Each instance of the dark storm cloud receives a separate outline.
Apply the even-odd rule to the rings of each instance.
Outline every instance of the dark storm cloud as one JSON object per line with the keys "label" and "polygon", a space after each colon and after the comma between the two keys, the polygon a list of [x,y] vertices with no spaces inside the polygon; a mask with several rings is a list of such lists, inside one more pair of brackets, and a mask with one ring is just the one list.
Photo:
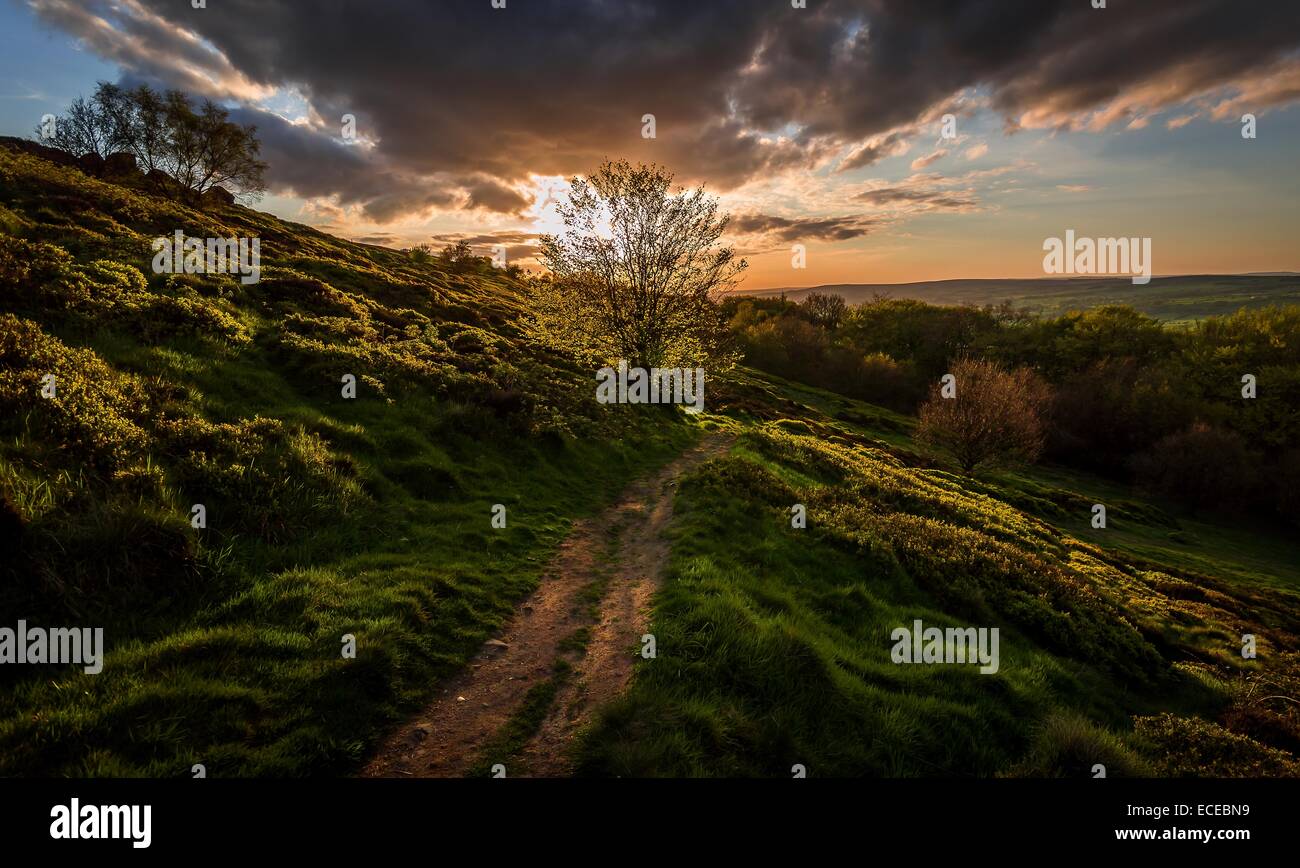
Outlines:
{"label": "dark storm cloud", "polygon": [[467,182],[466,190],[469,206],[502,213],[517,214],[530,204],[529,199],[489,176],[482,175]]}
{"label": "dark storm cloud", "polygon": [[479,174],[462,177],[444,174],[424,175],[407,171],[386,155],[369,153],[363,146],[345,144],[312,127],[289,123],[277,115],[256,109],[240,108],[231,112],[232,120],[257,127],[263,158],[268,164],[268,181],[273,189],[289,190],[302,197],[336,196],[341,206],[359,205],[366,217],[381,223],[406,214],[421,213],[438,208],[461,207],[513,214],[528,206],[529,199],[490,176]]}
{"label": "dark storm cloud", "polygon": [[[495,10],[487,0],[396,0],[324,4],[287,0],[215,0],[199,11],[183,0],[30,0],[40,15],[134,73],[247,103],[274,89],[295,88],[309,102],[316,125],[288,131],[263,123],[269,154],[296,155],[300,165],[274,167],[277,182],[305,195],[337,194],[379,220],[433,207],[479,207],[513,214],[526,204],[512,185],[529,175],[585,172],[606,156],[659,161],[683,177],[726,190],[754,177],[817,164],[841,149],[857,146],[841,168],[864,166],[905,149],[906,139],[959,94],[974,88],[1014,126],[1097,126],[1179,104],[1223,85],[1243,86],[1293,68],[1300,39],[1300,3],[1265,0],[1113,0],[1101,11],[1082,0],[823,0],[795,10],[787,2],[624,0],[515,1]],[[361,118],[358,134],[377,145],[370,151],[340,154],[330,142],[346,112]],[[1279,102],[1296,98],[1290,87],[1254,87]],[[642,139],[642,115],[655,114],[658,137]]]}

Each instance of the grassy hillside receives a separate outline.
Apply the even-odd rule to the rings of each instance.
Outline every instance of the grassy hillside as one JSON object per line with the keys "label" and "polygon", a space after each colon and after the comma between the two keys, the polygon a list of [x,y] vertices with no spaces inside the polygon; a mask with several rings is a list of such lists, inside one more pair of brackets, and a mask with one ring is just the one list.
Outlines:
{"label": "grassy hillside", "polygon": [[[732,430],[736,445],[686,478],[679,489],[668,584],[654,611],[658,658],[640,661],[631,691],[607,709],[579,744],[580,771],[592,774],[788,775],[795,762],[817,775],[1086,775],[1100,761],[1113,774],[1295,775],[1300,769],[1300,623],[1296,545],[1267,529],[1196,522],[1096,479],[1052,467],[966,479],[942,470],[913,446],[909,417],[748,371],[711,385],[704,417],[595,404],[590,372],[524,339],[522,289],[507,272],[350,243],[235,205],[200,211],[0,148],[0,543],[7,553],[0,591],[1,622],[105,627],[108,655],[100,676],[67,667],[0,667],[0,774],[187,776],[197,762],[212,776],[350,773],[387,729],[432,696],[514,610],[576,518],[592,514],[634,478],[672,459],[709,428]],[[891,664],[889,631],[918,617],[939,626],[997,626],[1003,631],[1001,671]],[[262,281],[247,286],[225,275],[154,275],[148,241],[179,229],[188,235],[261,237]],[[1110,503],[1111,529],[1091,531],[1088,506]],[[1259,660],[1240,659],[1241,633],[1258,634]],[[808,528],[790,527],[791,504],[808,506]],[[188,523],[194,503],[207,507],[206,530]],[[491,528],[491,506],[507,506],[507,528]],[[344,634],[357,637],[356,660],[339,654]],[[340,396],[343,375],[357,376],[357,398]],[[53,398],[40,394],[46,374],[58,385]]]}
{"label": "grassy hillside", "polygon": [[[575,517],[591,513],[641,471],[665,460],[694,438],[694,428],[590,403],[590,375],[526,345],[519,337],[520,289],[493,268],[458,273],[381,248],[352,244],[238,206],[199,211],[0,148],[0,475],[4,561],[0,600],[5,624],[104,626],[108,654],[102,675],[86,676],[71,667],[0,667],[0,774],[188,775],[191,763],[206,763],[209,775],[296,774],[353,768],[384,728],[429,695],[437,681],[464,663],[538,581],[540,569]],[[249,286],[225,275],[154,275],[148,241],[180,228],[189,236],[260,236],[263,279]],[[359,379],[356,399],[343,400],[339,379],[349,372]],[[190,528],[190,507],[206,505],[207,530]],[[489,526],[494,502],[507,507],[507,528]],[[342,635],[357,636],[357,659],[341,658]],[[41,377],[55,374],[56,398],[41,398]]]}
{"label": "grassy hillside", "polygon": [[[1117,498],[1114,485],[1059,469],[998,474],[975,482],[936,468],[909,444],[910,420],[851,400],[764,377],[740,386],[740,441],[727,459],[698,472],[682,485],[670,581],[654,613],[658,658],[642,661],[631,693],[608,709],[581,746],[582,770],[595,775],[787,775],[799,763],[812,775],[969,775],[1092,776],[1093,763],[1105,763],[1108,775],[1300,775],[1300,720],[1293,703],[1300,685],[1299,546],[1248,526],[1208,534],[1152,504]],[[890,662],[890,630],[918,619],[937,626],[997,625],[1002,632],[1002,669],[991,677],[970,666],[900,666]],[[1241,659],[1241,634],[1255,633],[1270,646],[1255,660]],[[1089,506],[1098,500],[1112,505],[1109,529],[1091,530]],[[795,502],[807,505],[807,529],[792,528],[789,509]]]}
{"label": "grassy hillside", "polygon": [[962,279],[898,284],[833,284],[808,288],[761,290],[743,293],[758,296],[784,295],[797,302],[811,292],[842,295],[849,304],[859,304],[879,294],[943,305],[997,305],[1007,302],[1021,309],[1049,316],[1106,304],[1125,304],[1165,322],[1186,322],[1231,313],[1239,309],[1300,303],[1300,275],[1194,275],[1152,278],[1148,285],[1134,285],[1129,278]]}

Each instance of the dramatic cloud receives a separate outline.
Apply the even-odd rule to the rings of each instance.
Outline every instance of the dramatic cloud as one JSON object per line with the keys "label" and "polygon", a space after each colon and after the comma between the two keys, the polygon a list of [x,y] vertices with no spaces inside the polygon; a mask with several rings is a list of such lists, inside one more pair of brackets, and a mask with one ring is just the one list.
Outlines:
{"label": "dramatic cloud", "polygon": [[733,218],[729,228],[734,233],[744,235],[763,235],[790,242],[815,240],[824,241],[842,241],[865,235],[879,222],[873,219],[859,216],[816,218],[790,218],[759,214],[745,214]]}
{"label": "dramatic cloud", "polygon": [[308,125],[291,123],[272,113],[256,109],[242,108],[232,111],[232,118],[240,123],[256,125],[262,145],[262,155],[269,165],[268,181],[274,189],[307,198],[330,197],[342,207],[357,206],[365,218],[382,223],[403,215],[422,214],[435,209],[466,208],[516,215],[530,204],[528,198],[508,185],[482,173],[462,177],[446,173],[422,174],[410,172],[381,152],[341,142]]}
{"label": "dramatic cloud", "polygon": [[[783,2],[623,0],[533,0],[495,9],[489,3],[389,0],[380,13],[363,3],[324,4],[287,0],[219,0],[197,10],[186,0],[27,0],[40,17],[139,78],[239,103],[245,116],[259,117],[277,191],[332,198],[378,222],[448,208],[517,215],[530,204],[521,186],[533,175],[568,175],[589,170],[606,156],[659,162],[677,171],[682,180],[726,191],[756,178],[829,164],[848,172],[906,152],[913,137],[947,107],[975,97],[1005,118],[1007,129],[1141,127],[1156,112],[1223,120],[1300,100],[1300,3],[1268,0],[1144,0],[1095,9],[1084,0],[824,0],[799,10]],[[355,115],[362,147],[338,142],[344,114]],[[644,137],[646,114],[654,116],[654,137]],[[272,110],[295,121],[270,120]]]}
{"label": "dramatic cloud", "polygon": [[357,237],[353,240],[359,243],[391,247],[399,243],[400,239],[395,235],[384,233],[379,233]]}

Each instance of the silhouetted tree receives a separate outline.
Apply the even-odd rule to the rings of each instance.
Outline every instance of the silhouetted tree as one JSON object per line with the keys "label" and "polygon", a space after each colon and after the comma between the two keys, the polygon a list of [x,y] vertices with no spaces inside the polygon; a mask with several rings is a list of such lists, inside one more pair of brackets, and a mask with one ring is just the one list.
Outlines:
{"label": "silhouetted tree", "polygon": [[176,89],[160,94],[144,84],[130,90],[107,82],[100,82],[92,99],[76,98],[66,114],[56,119],[54,136],[42,140],[77,157],[92,153],[103,158],[113,151],[132,152],[143,171],[160,170],[173,178],[184,196],[195,199],[216,185],[241,195],[255,197],[265,191],[264,175],[267,165],[259,159],[260,149],[255,126],[232,123],[228,110],[206,99],[197,110],[186,95]]}
{"label": "silhouetted tree", "polygon": [[78,96],[70,105],[66,113],[56,117],[52,134],[47,136],[45,128],[37,126],[37,135],[44,144],[64,151],[77,158],[91,153],[102,158],[112,151],[113,125],[99,101]]}
{"label": "silhouetted tree", "polygon": [[172,90],[163,97],[163,114],[169,135],[164,152],[168,165],[167,171],[185,189],[198,196],[215,185],[246,194],[257,194],[265,189],[263,174],[267,166],[257,158],[261,149],[253,126],[241,126],[230,121],[228,110],[205,99],[197,113],[184,93]]}

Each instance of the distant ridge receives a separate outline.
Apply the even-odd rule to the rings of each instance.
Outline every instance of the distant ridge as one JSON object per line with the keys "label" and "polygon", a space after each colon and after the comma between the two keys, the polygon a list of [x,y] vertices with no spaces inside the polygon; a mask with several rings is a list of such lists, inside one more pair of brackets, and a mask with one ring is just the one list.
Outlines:
{"label": "distant ridge", "polygon": [[1300,275],[1294,271],[1228,275],[1188,275],[1153,277],[1150,283],[1141,287],[1125,277],[1101,277],[974,279],[954,279],[908,283],[844,284],[734,291],[733,295],[760,297],[784,296],[798,302],[811,292],[839,295],[851,304],[859,304],[879,295],[943,305],[996,305],[1007,301],[1019,308],[1046,314],[1058,314],[1070,310],[1082,310],[1106,304],[1126,304],[1157,318],[1170,321],[1193,320],[1271,304],[1300,304]]}

